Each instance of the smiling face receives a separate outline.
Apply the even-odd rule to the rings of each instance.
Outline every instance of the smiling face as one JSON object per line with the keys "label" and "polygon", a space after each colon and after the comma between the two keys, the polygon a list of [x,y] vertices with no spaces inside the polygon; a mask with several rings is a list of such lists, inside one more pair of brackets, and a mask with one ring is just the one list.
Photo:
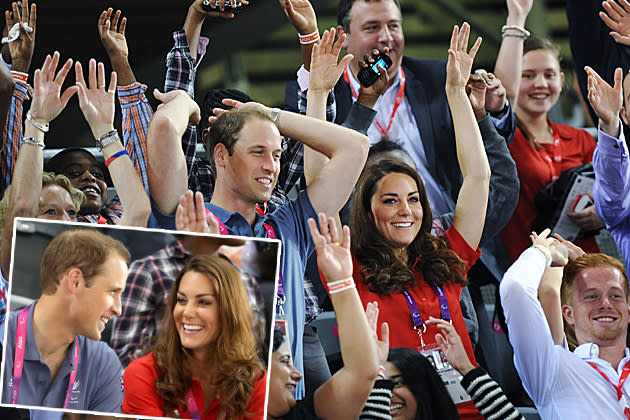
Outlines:
{"label": "smiling face", "polygon": [[[344,46],[349,54],[353,54],[354,58],[350,65],[355,76],[359,70],[359,63],[365,55],[370,55],[373,49],[383,50],[387,46],[389,50],[389,55],[392,60],[392,65],[388,71],[390,78],[394,76],[400,67],[404,51],[404,36],[402,28],[402,20],[400,10],[393,0],[382,0],[372,1],[356,0],[350,10],[350,22],[346,40]],[[344,30],[340,27],[340,35]]]}
{"label": "smiling face", "polygon": [[392,392],[391,409],[392,418],[399,420],[415,420],[418,406],[417,405],[417,401],[409,387],[402,382],[402,377],[397,367],[393,363],[388,361],[384,366],[386,370],[386,378],[392,381],[395,385]]}
{"label": "smiling face", "polygon": [[618,269],[608,265],[583,269],[575,278],[571,298],[571,305],[563,305],[563,311],[566,321],[575,327],[576,336],[579,344],[591,342],[601,345],[610,345],[621,341],[625,344],[628,325],[629,309],[624,284],[625,279]]}
{"label": "smiling face", "polygon": [[291,352],[286,338],[278,349],[272,353],[272,360],[270,370],[270,377],[268,403],[268,412],[270,416],[276,417],[280,417],[287,414],[296,403],[294,395],[296,385],[302,378],[302,376],[292,363]]}
{"label": "smiling face", "polygon": [[215,342],[220,332],[219,309],[217,301],[216,290],[207,275],[194,271],[188,271],[183,275],[178,289],[176,302],[173,313],[176,328],[183,347],[193,353],[204,354]]}
{"label": "smiling face", "polygon": [[70,194],[67,190],[60,186],[55,184],[50,184],[43,187],[41,193],[38,218],[50,220],[75,221],[78,211],[75,207]]}
{"label": "smiling face", "polygon": [[86,284],[84,278],[80,285],[78,295],[80,312],[76,318],[79,325],[77,333],[94,340],[100,340],[101,334],[110,318],[114,316],[119,316],[121,312],[121,295],[125,287],[128,271],[127,264],[123,258],[115,253],[111,253],[104,262],[98,274],[89,279],[89,288]]}
{"label": "smiling face", "polygon": [[403,173],[391,172],[378,181],[375,191],[371,199],[371,210],[374,220],[375,226],[387,241],[397,248],[406,248],[417,236],[422,224],[423,214],[419,191],[414,179]]}
{"label": "smiling face", "polygon": [[221,180],[230,185],[229,189],[234,198],[251,204],[268,201],[276,184],[280,169],[280,158],[282,150],[281,137],[277,128],[273,122],[253,118],[248,120],[238,134],[238,139],[233,147],[233,154],[229,155],[224,145],[219,144],[215,153],[215,162],[217,166],[225,167],[226,177]]}
{"label": "smiling face", "polygon": [[559,62],[555,55],[555,53],[547,49],[538,49],[527,52],[523,57],[523,64],[517,106],[518,104],[518,111],[527,113],[532,117],[545,114],[557,103],[564,80],[564,75],[560,70]]}
{"label": "smiling face", "polygon": [[59,169],[58,173],[66,175],[70,180],[74,187],[84,192],[85,198],[80,210],[80,214],[94,214],[99,212],[106,202],[107,196],[107,187],[105,173],[94,157],[85,152],[77,151],[73,151],[68,153],[60,159],[57,165]]}

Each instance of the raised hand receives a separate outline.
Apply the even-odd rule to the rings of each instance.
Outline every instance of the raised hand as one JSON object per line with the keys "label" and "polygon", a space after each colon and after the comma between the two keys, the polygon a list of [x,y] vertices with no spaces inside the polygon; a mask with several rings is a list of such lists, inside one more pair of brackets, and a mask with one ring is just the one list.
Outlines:
{"label": "raised hand", "polygon": [[[215,6],[215,0],[210,0],[208,4],[212,10],[205,10],[202,6],[205,0],[195,0],[191,7],[193,10],[201,16],[212,17],[227,19],[231,19],[235,17],[233,12],[226,11],[226,5],[230,5],[236,8],[237,0],[219,0],[217,6]],[[245,0],[241,0],[242,5],[245,6],[249,5],[249,1]]]}
{"label": "raised hand", "polygon": [[[380,64],[378,67],[380,74],[380,76],[374,84],[367,88],[361,85],[357,101],[372,108],[376,101],[389,85],[389,74]],[[363,61],[359,63],[360,67],[364,68],[375,63],[376,58],[378,57],[379,51],[374,49],[370,56],[365,56]],[[386,47],[382,50],[386,53],[389,53],[389,48]]]}
{"label": "raised hand", "polygon": [[468,357],[460,337],[451,322],[431,317],[425,322],[430,325],[435,325],[441,330],[442,334],[435,334],[436,341],[451,366],[463,375],[466,375],[467,373],[475,368]]}
{"label": "raised hand", "polygon": [[286,15],[300,35],[308,35],[318,30],[317,25],[317,20],[315,12],[309,0],[278,0]]}
{"label": "raised hand", "polygon": [[466,93],[467,93],[474,113],[477,120],[478,121],[482,119],[486,116],[487,79],[483,75],[476,73],[470,76],[466,88]]}
{"label": "raised hand", "polygon": [[611,30],[610,35],[617,43],[625,45],[630,45],[630,3],[626,0],[618,0],[618,3],[614,0],[607,0],[602,3],[602,5],[606,12],[599,12],[599,15],[602,20]]}
{"label": "raised hand", "polygon": [[369,326],[376,344],[379,363],[380,365],[384,365],[387,360],[389,352],[389,329],[387,321],[381,324],[381,340],[378,339],[377,329],[379,310],[377,301],[367,303],[365,311]]}
{"label": "raised hand", "polygon": [[[222,101],[223,104],[231,107],[237,109],[257,109],[266,114],[269,115],[271,114],[271,109],[263,104],[256,102],[248,102],[244,103],[237,100],[228,98],[224,98]],[[213,112],[215,116],[209,116],[209,122],[211,126],[216,120],[216,117],[223,113],[229,111],[224,109],[218,108],[214,108]]]}
{"label": "raised hand", "polygon": [[454,26],[448,52],[446,87],[454,88],[459,87],[464,88],[469,78],[475,56],[482,42],[481,37],[478,38],[468,53],[468,41],[470,33],[470,26],[467,22],[463,22],[461,29],[456,25]]}
{"label": "raised hand", "polygon": [[[5,11],[5,21],[7,30],[10,30],[15,24],[20,23],[20,35],[18,39],[8,43],[9,50],[12,61],[12,69],[22,72],[27,73],[30,67],[34,49],[36,32],[37,10],[36,5],[32,4],[29,11],[28,0],[23,0],[21,4],[21,11],[16,2],[12,2],[12,11]],[[32,32],[28,32],[24,29],[23,24],[25,24],[32,28]]]}
{"label": "raised hand", "polygon": [[492,73],[489,73],[484,70],[476,70],[474,74],[484,73],[487,81],[486,86],[485,106],[488,111],[493,112],[498,112],[504,109],[506,102],[506,90],[501,81],[501,80]]}
{"label": "raised hand", "polygon": [[568,256],[569,262],[573,262],[578,258],[585,254],[584,250],[580,247],[576,245],[572,242],[564,239],[562,236],[556,233],[553,235],[555,239],[566,247],[568,251]]}
{"label": "raised hand", "polygon": [[334,87],[346,67],[353,58],[352,54],[345,55],[338,64],[337,61],[342,45],[346,38],[346,34],[343,34],[333,43],[336,33],[335,27],[323,32],[321,43],[313,45],[310,68],[309,90],[319,91],[323,91],[327,92]]}
{"label": "raised hand", "polygon": [[163,106],[163,105],[172,101],[176,101],[187,107],[189,115],[189,125],[196,125],[200,122],[201,115],[199,107],[194,100],[193,101],[186,92],[182,90],[175,90],[164,93],[160,92],[158,89],[154,89],[153,93],[155,98],[161,102],[157,109]]}
{"label": "raised hand", "polygon": [[34,84],[33,97],[30,112],[32,118],[36,121],[44,125],[55,119],[62,111],[66,106],[70,98],[78,91],[78,87],[74,86],[69,87],[61,94],[61,90],[66,77],[72,67],[73,59],[68,59],[56,75],[55,74],[60,60],[60,56],[59,52],[54,52],[53,56],[47,55],[41,69],[37,69],[34,74]]}
{"label": "raised hand", "polygon": [[350,252],[350,229],[346,226],[343,227],[343,237],[341,243],[339,241],[336,223],[332,217],[327,219],[323,212],[318,215],[320,230],[318,231],[317,226],[314,219],[308,218],[308,224],[315,245],[316,245],[318,265],[324,276],[328,282],[345,279],[352,277],[352,260]]}
{"label": "raised hand", "polygon": [[176,227],[177,231],[185,231],[203,233],[219,234],[220,230],[219,225],[214,216],[210,213],[206,214],[202,192],[197,192],[193,195],[193,191],[189,190],[180,198],[175,215]]}
{"label": "raised hand", "polygon": [[585,70],[588,76],[588,99],[590,103],[600,120],[601,129],[608,134],[615,137],[619,134],[619,118],[618,116],[623,104],[622,77],[622,71],[620,67],[616,69],[614,75],[614,86],[612,87],[597,74],[597,72],[590,67],[586,66]]}
{"label": "raised hand", "polygon": [[117,79],[116,72],[111,73],[109,88],[106,88],[106,82],[104,65],[100,62],[97,64],[95,59],[90,59],[88,73],[89,87],[85,81],[82,66],[80,62],[76,62],[75,66],[76,80],[76,85],[78,89],[79,106],[84,116],[90,127],[95,138],[99,137],[113,129],[114,113],[114,97]]}
{"label": "raised hand", "polygon": [[551,267],[560,267],[565,266],[568,262],[568,250],[566,246],[553,238],[554,237],[548,237],[551,231],[548,227],[539,234],[533,232],[530,236],[534,246],[541,246],[545,248],[549,251],[552,258]]}
{"label": "raised hand", "polygon": [[127,21],[127,17],[121,17],[122,13],[121,10],[117,10],[112,16],[113,10],[111,7],[102,12],[98,21],[98,29],[101,40],[106,51],[111,60],[115,56],[127,59],[128,57],[128,47],[125,32]]}
{"label": "raised hand", "polygon": [[508,0],[506,1],[508,12],[508,25],[515,25],[524,26],[525,20],[531,9],[533,4],[533,0]]}

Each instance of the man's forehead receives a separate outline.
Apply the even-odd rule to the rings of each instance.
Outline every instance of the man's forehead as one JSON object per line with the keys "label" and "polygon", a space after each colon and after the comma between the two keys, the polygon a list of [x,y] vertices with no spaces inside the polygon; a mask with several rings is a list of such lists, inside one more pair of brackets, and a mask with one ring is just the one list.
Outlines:
{"label": "man's forehead", "polygon": [[594,288],[603,288],[618,287],[625,290],[624,283],[626,280],[618,268],[611,265],[602,265],[604,266],[590,267],[583,270],[576,276],[576,286],[583,290]]}
{"label": "man's forehead", "polygon": [[238,134],[235,146],[243,148],[262,147],[274,149],[281,149],[282,142],[282,138],[275,124],[270,121],[257,119],[248,121],[247,120]]}
{"label": "man's forehead", "polygon": [[[398,21],[402,20],[401,11],[393,0],[373,0],[369,1],[361,0],[356,0],[352,5],[349,14],[351,23],[362,24],[369,21],[380,21],[384,20],[391,21],[391,20]],[[393,13],[394,15],[382,14],[382,6],[387,6]],[[372,12],[378,8],[378,13]]]}

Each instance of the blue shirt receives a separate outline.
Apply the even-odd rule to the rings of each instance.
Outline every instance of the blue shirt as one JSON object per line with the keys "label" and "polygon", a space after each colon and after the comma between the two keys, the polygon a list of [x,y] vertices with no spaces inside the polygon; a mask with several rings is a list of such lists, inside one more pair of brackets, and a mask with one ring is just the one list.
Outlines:
{"label": "blue shirt", "polygon": [[[78,335],[79,351],[79,365],[68,409],[120,413],[123,396],[122,381],[122,368],[116,354],[105,342],[97,341]],[[52,383],[50,383],[50,370],[41,358],[34,338],[32,321],[34,304],[29,309],[23,371],[17,404],[42,407],[63,408],[64,401],[71,373],[74,368],[72,353],[76,344],[72,345],[68,350],[64,361]],[[2,403],[9,403],[13,376],[13,365],[15,349],[17,319],[19,311],[11,311],[7,326],[8,330],[3,381]]]}
{"label": "blue shirt", "polygon": [[[315,249],[307,223],[308,218],[318,219],[306,190],[298,192],[298,197],[280,206],[273,212],[265,216],[256,215],[253,228],[240,213],[236,212],[231,213],[222,208],[206,202],[206,208],[212,212],[225,226],[230,234],[241,236],[267,238],[267,232],[263,223],[268,223],[273,227],[276,238],[282,240],[280,272],[282,276],[286,300],[284,308],[289,324],[289,337],[291,344],[294,364],[299,371],[303,373],[303,345],[302,340],[304,328],[305,310],[304,288],[302,283],[308,257]],[[153,202],[153,213],[158,219],[162,228],[169,229],[175,229],[175,217],[161,214]],[[304,394],[304,381],[299,381],[296,387],[296,394],[300,399]]]}
{"label": "blue shirt", "polygon": [[596,176],[593,193],[597,214],[605,223],[615,241],[624,260],[626,267],[630,267],[630,174],[629,153],[622,129],[619,138],[611,137],[598,128],[598,141],[593,158],[593,165]]}

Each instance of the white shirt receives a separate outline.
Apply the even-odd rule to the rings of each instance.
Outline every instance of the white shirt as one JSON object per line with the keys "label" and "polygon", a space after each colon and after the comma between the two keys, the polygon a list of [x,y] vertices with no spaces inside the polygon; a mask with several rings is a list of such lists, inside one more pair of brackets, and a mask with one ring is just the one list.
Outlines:
{"label": "white shirt", "polygon": [[[535,404],[543,420],[565,419],[570,420],[616,419],[627,420],[618,401],[615,388],[600,375],[588,362],[596,364],[608,377],[613,383],[617,384],[623,368],[630,358],[630,352],[627,348],[624,357],[617,368],[599,357],[599,346],[594,343],[587,343],[578,347],[573,353],[561,346],[555,345],[541,305],[537,298],[538,287],[546,266],[545,256],[539,251],[529,247],[506,272],[500,286],[501,301],[505,311],[506,319],[510,333],[509,338],[514,350],[514,362],[526,390]],[[630,402],[630,379],[622,386],[626,400]]]}
{"label": "white shirt", "polygon": [[[407,98],[405,94],[394,117],[387,137],[401,146],[410,156],[414,162],[424,184],[433,213],[439,215],[452,211],[447,202],[440,187],[429,171],[427,161],[418,126]],[[384,136],[378,127],[376,121],[380,123],[384,130],[387,130],[394,105],[401,84],[400,73],[398,71],[391,84],[385,92],[379,96],[373,108],[377,113],[374,121],[368,130],[368,136],[372,145],[379,142]],[[303,91],[308,89],[309,79],[309,72],[302,66],[298,71],[298,86]],[[351,85],[355,92],[359,93],[360,85],[347,66]],[[356,98],[352,94],[352,101],[356,102]]]}

